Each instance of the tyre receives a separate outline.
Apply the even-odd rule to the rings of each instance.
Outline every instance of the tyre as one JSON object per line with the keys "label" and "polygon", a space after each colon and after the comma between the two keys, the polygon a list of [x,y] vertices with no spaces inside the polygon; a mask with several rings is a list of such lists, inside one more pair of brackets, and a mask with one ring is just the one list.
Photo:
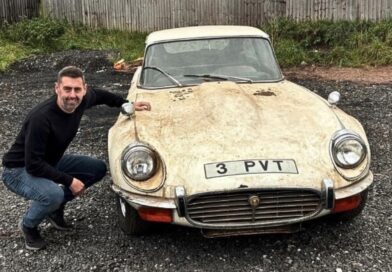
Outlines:
{"label": "tyre", "polygon": [[360,205],[356,208],[352,210],[345,212],[338,213],[334,214],[331,215],[331,218],[335,221],[350,221],[352,220],[360,214],[366,205],[367,201],[368,193],[368,189],[367,189],[362,192],[361,193],[361,201]]}
{"label": "tyre", "polygon": [[130,235],[139,235],[147,233],[151,229],[151,224],[141,219],[137,212],[133,207],[128,204],[126,200],[117,195],[116,198],[116,205],[117,209],[118,221],[120,227],[125,234]]}

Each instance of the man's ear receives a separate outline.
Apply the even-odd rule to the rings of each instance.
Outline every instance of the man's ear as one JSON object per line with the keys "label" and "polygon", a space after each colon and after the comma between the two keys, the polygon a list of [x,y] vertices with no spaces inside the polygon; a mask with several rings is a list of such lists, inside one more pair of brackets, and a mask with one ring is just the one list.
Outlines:
{"label": "man's ear", "polygon": [[60,87],[58,82],[55,82],[55,93],[58,94],[59,94],[59,89]]}
{"label": "man's ear", "polygon": [[87,82],[86,84],[84,84],[85,91],[84,95],[86,95],[88,88]]}

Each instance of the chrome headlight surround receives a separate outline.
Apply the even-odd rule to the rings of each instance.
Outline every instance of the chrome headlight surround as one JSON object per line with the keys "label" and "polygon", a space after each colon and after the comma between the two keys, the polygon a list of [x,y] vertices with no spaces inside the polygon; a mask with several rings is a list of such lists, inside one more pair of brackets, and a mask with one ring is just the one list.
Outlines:
{"label": "chrome headlight surround", "polygon": [[368,152],[367,147],[365,143],[361,137],[355,133],[346,129],[344,129],[339,131],[333,136],[332,141],[331,150],[333,159],[335,164],[339,167],[343,169],[352,169],[357,167],[363,162],[366,157]]}
{"label": "chrome headlight surround", "polygon": [[157,170],[159,161],[156,152],[146,145],[142,143],[136,143],[126,147],[122,153],[121,158],[121,168],[124,174],[129,178],[135,181],[143,182],[147,180],[153,176]]}

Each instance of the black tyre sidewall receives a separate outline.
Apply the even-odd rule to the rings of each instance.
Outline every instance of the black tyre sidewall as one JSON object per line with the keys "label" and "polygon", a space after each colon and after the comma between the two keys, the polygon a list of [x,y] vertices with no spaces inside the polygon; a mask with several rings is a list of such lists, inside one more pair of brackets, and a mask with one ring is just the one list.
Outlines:
{"label": "black tyre sidewall", "polygon": [[[117,195],[116,198],[116,205],[117,209],[118,223],[123,232],[128,235],[135,235],[144,234],[147,230],[148,232],[148,227],[149,223],[145,221],[142,220],[139,216],[136,210],[128,204],[126,200],[122,199],[121,197]],[[123,202],[125,206],[125,217],[122,212],[120,201],[124,201]]]}

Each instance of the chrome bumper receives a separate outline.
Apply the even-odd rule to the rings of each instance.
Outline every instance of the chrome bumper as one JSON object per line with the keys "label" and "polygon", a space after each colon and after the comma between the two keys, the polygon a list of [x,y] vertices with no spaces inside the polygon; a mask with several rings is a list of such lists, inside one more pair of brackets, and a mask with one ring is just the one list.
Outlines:
{"label": "chrome bumper", "polygon": [[175,198],[169,199],[167,198],[153,197],[146,195],[141,195],[124,191],[119,187],[113,184],[111,187],[113,191],[125,199],[130,205],[136,209],[143,207],[152,207],[173,210],[173,223],[178,225],[191,226],[206,229],[235,229],[258,228],[270,227],[288,225],[304,222],[330,213],[330,212],[334,207],[335,200],[352,196],[358,194],[368,188],[373,180],[373,175],[369,171],[369,175],[364,179],[348,187],[337,190],[333,188],[333,181],[325,178],[322,182],[321,191],[317,191],[319,198],[319,205],[315,211],[302,217],[286,220],[267,221],[262,223],[232,224],[207,224],[193,220],[190,216],[188,210],[188,206],[189,200],[196,196],[188,196],[184,187],[179,186],[175,188]]}
{"label": "chrome bumper", "polygon": [[167,209],[176,209],[175,201],[172,199],[160,198],[143,195],[135,194],[127,192],[123,190],[119,187],[113,184],[112,183],[111,187],[114,192],[120,196],[130,204],[133,208],[138,209],[141,207],[151,207]]}

